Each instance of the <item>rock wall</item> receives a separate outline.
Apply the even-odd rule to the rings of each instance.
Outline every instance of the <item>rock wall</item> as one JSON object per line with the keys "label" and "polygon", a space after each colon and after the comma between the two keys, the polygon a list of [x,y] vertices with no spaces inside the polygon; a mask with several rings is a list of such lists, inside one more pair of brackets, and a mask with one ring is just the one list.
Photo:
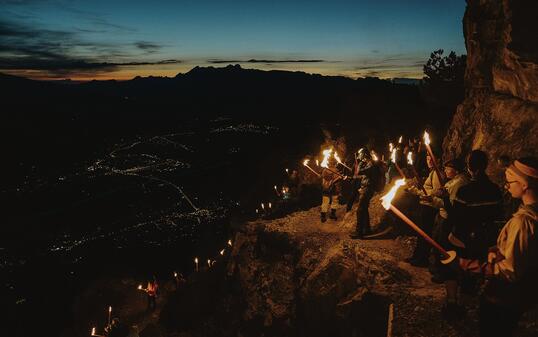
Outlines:
{"label": "rock wall", "polygon": [[511,158],[538,154],[538,21],[535,16],[538,11],[538,1],[530,0],[467,0],[467,7],[463,22],[467,52],[466,87],[466,98],[458,107],[443,143],[445,157],[450,158],[463,155],[473,149],[482,149],[489,153],[491,158],[490,173],[495,177],[500,177],[500,168],[495,159],[502,155],[507,155]]}

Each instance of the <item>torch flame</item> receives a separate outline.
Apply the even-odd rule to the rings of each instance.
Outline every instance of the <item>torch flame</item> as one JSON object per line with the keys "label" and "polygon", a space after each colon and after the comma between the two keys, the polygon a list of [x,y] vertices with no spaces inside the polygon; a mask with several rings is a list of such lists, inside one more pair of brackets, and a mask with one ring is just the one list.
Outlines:
{"label": "torch flame", "polygon": [[412,156],[413,155],[411,151],[409,153],[408,151],[407,160],[409,165],[413,165],[413,161]]}
{"label": "torch flame", "polygon": [[211,261],[209,258],[207,261],[209,267],[211,267]]}
{"label": "torch flame", "polygon": [[95,336],[96,332],[96,328],[94,326],[91,331],[91,336]]}
{"label": "torch flame", "polygon": [[306,166],[308,165],[309,161],[307,158],[305,161],[304,159],[303,165]]}
{"label": "torch flame", "polygon": [[334,153],[334,157],[337,161],[338,163],[342,164],[341,158],[339,157],[336,151]]}
{"label": "torch flame", "polygon": [[268,206],[271,210],[272,206],[271,201],[270,203],[269,201]]}
{"label": "torch flame", "polygon": [[277,190],[277,186],[275,185],[274,184],[274,189]]}
{"label": "torch flame", "polygon": [[397,179],[393,187],[390,189],[388,193],[381,198],[383,207],[387,210],[391,207],[391,202],[400,186],[405,185],[405,179]]}
{"label": "torch flame", "polygon": [[391,161],[394,163],[396,163],[396,149],[394,148],[391,152]]}
{"label": "torch flame", "polygon": [[328,149],[323,151],[323,156],[324,156],[322,161],[320,165],[321,167],[328,168],[328,161],[332,152],[332,148]]}
{"label": "torch flame", "polygon": [[316,159],[316,165],[319,166],[319,160]]}
{"label": "torch flame", "polygon": [[375,151],[373,149],[371,152],[372,159],[375,161],[378,161],[379,159]]}
{"label": "torch flame", "polygon": [[232,246],[232,241],[230,240],[228,240],[227,244],[230,246]]}
{"label": "torch flame", "polygon": [[225,249],[223,249],[220,251],[220,255],[223,256],[225,252]]}
{"label": "torch flame", "polygon": [[111,305],[110,307],[109,305],[109,311],[108,309],[109,313],[111,313],[112,309]]}
{"label": "torch flame", "polygon": [[198,263],[198,259],[199,258],[195,257],[194,261],[197,265]]}
{"label": "torch flame", "polygon": [[431,144],[430,143],[430,139],[429,135],[427,131],[424,132],[423,140],[424,138],[424,143],[427,145]]}
{"label": "torch flame", "polygon": [[400,144],[401,144],[403,140],[403,136],[400,136],[398,142]]}
{"label": "torch flame", "polygon": [[138,288],[138,290],[142,290],[142,285],[139,285]]}
{"label": "torch flame", "polygon": [[177,277],[178,276],[177,272],[174,272],[174,277]]}
{"label": "torch flame", "polygon": [[391,143],[389,143],[389,152],[391,152],[392,154],[394,147],[392,143]]}
{"label": "torch flame", "polygon": [[261,207],[264,211],[265,210],[265,206],[264,203],[261,203]]}

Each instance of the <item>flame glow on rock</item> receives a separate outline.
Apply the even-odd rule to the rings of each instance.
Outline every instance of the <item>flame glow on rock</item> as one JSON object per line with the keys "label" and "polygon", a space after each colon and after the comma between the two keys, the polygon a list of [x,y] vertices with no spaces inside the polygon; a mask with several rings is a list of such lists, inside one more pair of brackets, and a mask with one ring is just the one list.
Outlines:
{"label": "flame glow on rock", "polygon": [[322,161],[320,165],[321,167],[328,168],[328,161],[332,152],[332,148],[323,151],[323,156],[324,156]]}
{"label": "flame glow on rock", "polygon": [[413,165],[412,152],[408,152],[407,159],[409,165]]}
{"label": "flame glow on rock", "polygon": [[394,186],[390,189],[388,193],[379,199],[383,202],[382,203],[383,207],[387,210],[391,207],[391,203],[399,187],[405,185],[405,179],[398,179],[397,181],[396,179]]}
{"label": "flame glow on rock", "polygon": [[423,140],[424,138],[424,143],[427,145],[431,144],[430,143],[430,139],[429,135],[427,131],[424,132]]}

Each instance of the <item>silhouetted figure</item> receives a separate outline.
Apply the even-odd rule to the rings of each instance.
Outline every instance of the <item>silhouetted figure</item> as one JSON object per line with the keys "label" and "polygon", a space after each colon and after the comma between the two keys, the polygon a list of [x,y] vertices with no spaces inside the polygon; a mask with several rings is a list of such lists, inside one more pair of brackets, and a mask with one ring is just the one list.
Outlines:
{"label": "silhouetted figure", "polygon": [[322,181],[322,201],[320,218],[321,222],[326,222],[327,218],[327,214],[330,206],[330,211],[329,218],[333,220],[337,220],[336,213],[336,209],[338,205],[339,201],[338,195],[339,196],[338,184],[342,178],[340,176],[332,171],[336,171],[336,166],[333,159],[328,159],[328,165],[330,169],[323,168],[321,175]]}
{"label": "silhouetted figure", "polygon": [[359,196],[357,212],[357,219],[355,232],[349,235],[353,239],[363,239],[365,235],[371,233],[369,211],[369,204],[378,184],[379,176],[380,172],[378,166],[373,161],[369,151],[365,148],[361,148],[358,152],[358,158],[360,161],[357,172],[357,176],[360,178],[361,182],[359,190]]}

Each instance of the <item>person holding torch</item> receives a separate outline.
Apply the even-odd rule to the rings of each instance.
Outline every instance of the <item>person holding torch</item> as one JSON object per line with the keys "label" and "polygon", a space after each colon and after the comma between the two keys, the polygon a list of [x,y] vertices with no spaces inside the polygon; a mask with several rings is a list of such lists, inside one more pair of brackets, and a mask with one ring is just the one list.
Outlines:
{"label": "person holding torch", "polygon": [[519,320],[523,313],[531,308],[538,302],[538,246],[538,159],[534,157],[526,157],[514,161],[505,171],[506,182],[505,187],[513,197],[522,201],[520,208],[504,226],[498,235],[496,245],[487,250],[487,259],[483,260],[461,257],[455,259],[448,264],[456,270],[484,276],[486,280],[483,292],[480,297],[479,320],[480,336],[512,336]]}
{"label": "person holding torch", "polygon": [[331,157],[333,156],[326,156],[322,165],[323,169],[321,174],[322,196],[322,201],[320,217],[321,223],[326,222],[327,218],[327,213],[330,206],[330,211],[329,218],[333,220],[337,220],[336,212],[339,202],[339,182],[343,176],[338,174],[336,170],[336,160]]}

